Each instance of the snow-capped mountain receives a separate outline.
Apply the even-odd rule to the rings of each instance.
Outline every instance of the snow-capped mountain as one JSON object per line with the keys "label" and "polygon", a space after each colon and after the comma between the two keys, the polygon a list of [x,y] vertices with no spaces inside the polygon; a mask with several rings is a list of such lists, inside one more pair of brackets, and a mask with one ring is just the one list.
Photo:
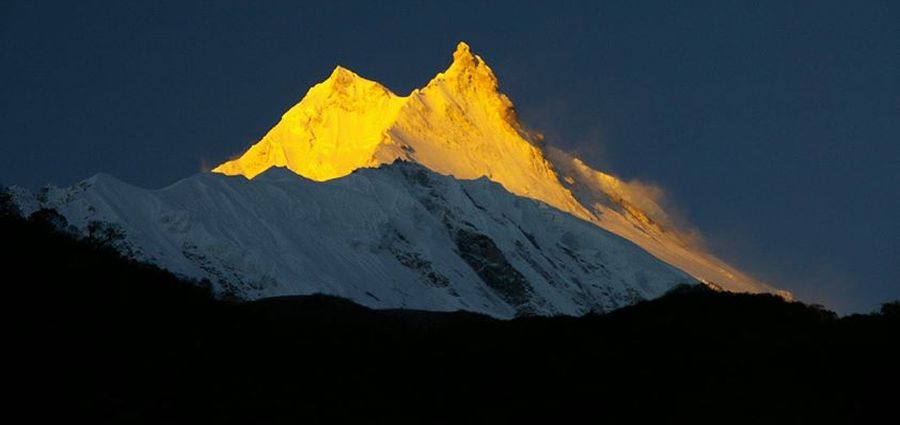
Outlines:
{"label": "snow-capped mountain", "polygon": [[284,169],[271,169],[251,180],[211,173],[198,174],[161,190],[144,190],[101,174],[70,188],[46,190],[35,199],[18,198],[28,212],[40,204],[58,209],[76,228],[85,229],[94,221],[121,225],[134,255],[186,276],[210,279],[217,290],[250,299],[275,296],[320,293],[341,296],[374,308],[407,308],[443,311],[468,310],[505,318],[523,314],[578,315],[591,311],[604,311],[659,296],[680,283],[697,283],[692,277],[657,259],[630,242],[592,224],[534,200],[514,196],[489,179],[459,180],[432,172],[417,164],[398,162],[324,182],[310,181]]}
{"label": "snow-capped mountain", "polygon": [[606,310],[661,295],[678,284],[713,283],[731,291],[778,292],[684,242],[657,203],[637,186],[593,169],[571,155],[545,145],[540,135],[526,130],[519,122],[509,99],[499,91],[493,71],[463,43],[458,44],[451,66],[421,89],[403,97],[342,67],[314,87],[257,143],[238,158],[159,190],[140,189],[102,174],[65,189],[49,188],[35,195],[18,190],[15,197],[26,213],[41,207],[57,208],[79,231],[87,231],[94,222],[111,223],[122,228],[130,254],[189,277],[209,280],[217,291],[247,299],[319,293],[344,297],[370,307],[476,311],[494,316],[578,314]]}
{"label": "snow-capped mountain", "polygon": [[464,43],[459,43],[449,68],[432,79],[424,88],[415,90],[407,96],[398,96],[378,83],[367,80],[344,68],[338,66],[327,80],[311,88],[303,99],[286,113],[278,124],[244,154],[215,168],[214,172],[251,178],[272,167],[285,167],[309,179],[323,181],[346,175],[356,169],[390,163],[397,159],[418,163],[438,173],[462,179],[489,178],[514,194],[538,200],[590,222],[632,241],[662,260],[705,282],[714,283],[728,290],[743,292],[777,292],[785,296],[790,295],[757,281],[685,241],[679,234],[662,208],[638,186],[593,169],[571,155],[545,145],[540,134],[528,131],[519,123],[512,102],[499,91],[497,79],[489,66]]}

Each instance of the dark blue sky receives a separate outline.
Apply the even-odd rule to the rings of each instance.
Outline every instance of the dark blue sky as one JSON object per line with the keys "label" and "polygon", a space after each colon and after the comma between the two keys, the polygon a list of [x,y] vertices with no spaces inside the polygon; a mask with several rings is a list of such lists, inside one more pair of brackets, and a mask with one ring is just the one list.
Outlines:
{"label": "dark blue sky", "polygon": [[558,2],[481,5],[477,2],[208,2],[82,2],[2,1],[0,15],[0,182],[35,187],[48,183],[67,185],[101,171],[145,187],[161,187],[239,153],[259,137],[313,85],[339,63],[402,94],[425,83],[448,64],[456,41],[465,40],[490,63],[527,124],[545,133],[549,142],[577,152],[591,164],[621,176],[657,183],[688,220],[698,226],[715,252],[758,277],[795,292],[803,300],[822,303],[841,312],[873,310],[881,302],[900,297],[900,7],[895,1],[833,2],[579,2],[578,8]]}

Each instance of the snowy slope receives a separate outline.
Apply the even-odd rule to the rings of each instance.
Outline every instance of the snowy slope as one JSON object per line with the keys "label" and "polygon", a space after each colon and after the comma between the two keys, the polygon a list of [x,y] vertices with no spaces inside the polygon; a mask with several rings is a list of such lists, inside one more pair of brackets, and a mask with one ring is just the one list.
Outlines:
{"label": "snowy slope", "polygon": [[505,318],[523,314],[583,314],[590,311],[606,311],[638,300],[656,297],[680,283],[697,283],[690,276],[659,260],[627,240],[540,202],[513,195],[489,179],[459,180],[432,172],[417,164],[400,162],[374,169],[361,169],[345,177],[322,182],[310,181],[284,169],[272,169],[251,180],[211,173],[198,174],[161,190],[145,190],[101,174],[67,189],[50,189],[32,199],[19,192],[19,202],[27,212],[40,206],[56,208],[75,226],[83,230],[93,220],[119,224],[137,256],[185,276],[210,279],[217,290],[248,298],[319,293],[341,296],[374,308],[407,308],[446,311],[463,309]]}
{"label": "snowy slope", "polygon": [[450,67],[430,81],[424,88],[415,90],[407,96],[398,96],[379,84],[338,66],[327,80],[310,89],[304,98],[287,112],[264,138],[239,157],[216,168],[215,172],[252,178],[272,167],[285,167],[309,179],[324,181],[344,176],[359,168],[373,167],[400,159],[421,164],[438,173],[464,179],[489,178],[514,194],[538,200],[583,219],[632,241],[660,259],[677,267],[700,280],[713,283],[732,291],[787,293],[758,282],[686,241],[672,225],[665,212],[654,200],[631,184],[591,168],[576,158],[558,150],[545,147],[541,135],[525,130],[518,120],[512,102],[499,91],[497,80],[491,68],[464,43],[459,43]]}

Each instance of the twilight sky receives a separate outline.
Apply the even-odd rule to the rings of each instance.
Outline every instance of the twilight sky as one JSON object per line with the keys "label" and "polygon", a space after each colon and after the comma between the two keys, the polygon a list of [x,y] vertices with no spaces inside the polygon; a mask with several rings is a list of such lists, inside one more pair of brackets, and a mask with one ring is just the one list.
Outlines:
{"label": "twilight sky", "polygon": [[900,299],[900,5],[896,1],[737,2],[580,2],[577,7],[557,2],[369,2],[193,2],[181,1],[132,2],[2,1],[0,14],[0,183],[36,188],[44,184],[68,185],[101,171],[143,187],[162,187],[241,152],[265,133],[314,84],[324,79],[338,63],[403,95],[448,66],[455,43],[463,39],[490,64],[527,125],[546,133],[548,142],[575,152],[593,166],[623,177],[659,184],[678,213],[701,230],[709,247],[721,257],[765,281],[794,292],[801,300],[821,303],[842,313],[870,311],[886,300]]}

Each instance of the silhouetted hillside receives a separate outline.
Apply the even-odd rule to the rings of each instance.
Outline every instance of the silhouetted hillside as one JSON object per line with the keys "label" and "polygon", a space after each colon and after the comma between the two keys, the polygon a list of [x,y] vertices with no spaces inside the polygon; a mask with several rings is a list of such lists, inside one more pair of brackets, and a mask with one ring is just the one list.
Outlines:
{"label": "silhouetted hillside", "polygon": [[320,296],[273,299],[244,304],[214,300],[201,284],[186,282],[162,270],[122,258],[107,246],[116,241],[114,228],[82,240],[57,230],[66,226],[49,210],[26,221],[2,210],[0,259],[12,333],[9,346],[12,386],[33,423],[50,416],[91,423],[263,423],[342,422],[489,423],[580,422],[619,423],[659,419],[666,422],[775,423],[866,423],[890,413],[897,391],[900,329],[896,304],[884,306],[884,314],[839,318],[827,311],[763,295],[737,295],[688,288],[602,316],[517,319],[503,322],[475,314],[369,310],[344,300]]}

